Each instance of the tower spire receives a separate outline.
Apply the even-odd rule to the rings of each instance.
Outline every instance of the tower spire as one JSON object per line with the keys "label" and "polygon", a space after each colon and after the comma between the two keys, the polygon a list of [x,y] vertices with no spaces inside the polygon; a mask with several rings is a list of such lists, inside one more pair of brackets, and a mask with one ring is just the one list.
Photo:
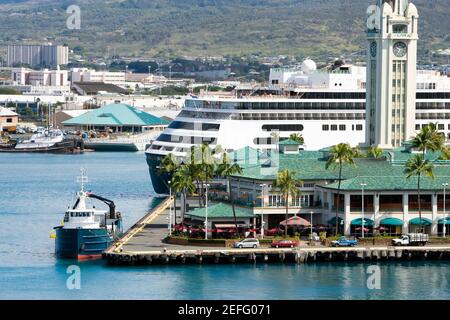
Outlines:
{"label": "tower spire", "polygon": [[382,0],[382,5],[378,11],[368,11],[369,14],[376,15],[380,25],[380,29],[368,28],[368,34],[366,100],[366,144],[387,149],[399,147],[406,141],[412,138],[414,134],[416,83],[417,46],[418,34],[417,30],[419,17],[415,6],[408,0]]}

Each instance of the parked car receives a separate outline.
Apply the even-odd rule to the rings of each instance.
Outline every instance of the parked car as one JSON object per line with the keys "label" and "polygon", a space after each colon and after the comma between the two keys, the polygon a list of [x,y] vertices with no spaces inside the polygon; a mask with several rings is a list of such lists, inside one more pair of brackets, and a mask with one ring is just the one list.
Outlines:
{"label": "parked car", "polygon": [[331,242],[331,246],[334,247],[345,247],[343,246],[352,247],[356,245],[357,245],[357,240],[355,240],[349,239],[344,236],[343,236],[338,239],[339,240],[334,240]]}
{"label": "parked car", "polygon": [[279,241],[274,241],[271,243],[271,247],[279,248],[280,247],[288,247],[292,248],[298,245],[297,244],[295,241],[289,240],[277,240]]}
{"label": "parked car", "polygon": [[256,248],[260,246],[259,240],[254,238],[247,238],[245,239],[234,243],[234,247],[237,248]]}
{"label": "parked car", "polygon": [[424,245],[429,241],[429,237],[428,234],[418,233],[411,233],[403,235],[401,237],[396,239],[392,239],[392,243],[394,246],[398,246],[419,245]]}
{"label": "parked car", "polygon": [[22,128],[18,127],[17,129],[16,127],[16,134],[24,134],[27,132]]}

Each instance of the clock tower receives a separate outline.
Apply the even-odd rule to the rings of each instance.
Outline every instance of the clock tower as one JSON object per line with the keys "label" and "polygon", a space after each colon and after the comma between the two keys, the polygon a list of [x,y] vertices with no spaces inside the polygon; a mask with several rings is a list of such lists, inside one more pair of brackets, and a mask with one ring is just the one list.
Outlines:
{"label": "clock tower", "polygon": [[416,82],[417,49],[418,31],[418,13],[416,7],[408,0],[377,0],[377,4],[369,7],[367,11],[369,16],[367,22],[368,34],[366,97],[366,145],[389,149],[399,147],[403,142],[412,138],[414,134]]}

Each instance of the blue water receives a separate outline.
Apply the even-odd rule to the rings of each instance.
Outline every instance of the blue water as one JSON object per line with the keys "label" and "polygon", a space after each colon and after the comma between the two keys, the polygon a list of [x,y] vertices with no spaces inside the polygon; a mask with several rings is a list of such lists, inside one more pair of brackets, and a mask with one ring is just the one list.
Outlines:
{"label": "blue water", "polygon": [[[323,299],[450,299],[450,262],[427,262],[379,263],[380,273],[380,289],[368,289],[367,284],[367,264],[354,263],[310,264],[303,265],[283,264],[187,265],[131,267],[110,267],[102,261],[78,263],[71,261],[59,261],[53,256],[54,240],[49,237],[50,230],[61,221],[65,209],[78,189],[77,177],[82,166],[86,169],[89,177],[87,188],[98,194],[114,200],[122,213],[126,227],[130,226],[157,203],[150,184],[144,153],[88,153],[81,155],[0,154],[0,299]],[[69,290],[67,286],[67,266],[77,264],[80,268],[80,289]]]}

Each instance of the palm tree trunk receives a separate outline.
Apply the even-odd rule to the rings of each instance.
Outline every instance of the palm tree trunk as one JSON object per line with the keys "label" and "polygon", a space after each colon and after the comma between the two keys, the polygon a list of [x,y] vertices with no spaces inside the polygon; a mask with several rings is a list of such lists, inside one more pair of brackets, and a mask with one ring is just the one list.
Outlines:
{"label": "palm tree trunk", "polygon": [[186,202],[187,198],[186,193],[186,188],[183,188],[182,197],[183,195],[183,207],[181,213],[181,224],[184,225],[184,220],[186,208]]}
{"label": "palm tree trunk", "polygon": [[418,190],[418,203],[419,217],[420,223],[419,227],[421,232],[422,228],[422,223],[421,206],[421,202],[420,185],[420,172],[418,175],[418,182],[417,186]]}
{"label": "palm tree trunk", "polygon": [[339,226],[338,219],[338,214],[340,203],[340,191],[341,183],[342,167],[342,163],[340,162],[339,176],[338,187],[337,200],[336,209],[336,213],[335,220],[336,218],[335,225],[335,236],[337,236],[338,232],[338,224]]}
{"label": "palm tree trunk", "polygon": [[202,207],[201,197],[201,193],[200,184],[198,179],[196,179],[197,190],[198,196],[199,208]]}
{"label": "palm tree trunk", "polygon": [[288,211],[289,207],[288,198],[288,193],[285,197],[286,204],[285,202],[286,208],[285,219],[286,223],[285,228],[285,238],[289,237],[288,236]]}
{"label": "palm tree trunk", "polygon": [[177,196],[177,192],[174,192],[174,225],[178,224],[177,223],[177,219],[176,218],[177,214],[176,205]]}
{"label": "palm tree trunk", "polygon": [[236,233],[238,236],[239,238],[240,236],[238,229],[237,220],[235,209],[235,206],[233,197],[232,192],[231,181],[228,176],[228,183],[229,189],[230,201],[231,203],[234,220]]}

